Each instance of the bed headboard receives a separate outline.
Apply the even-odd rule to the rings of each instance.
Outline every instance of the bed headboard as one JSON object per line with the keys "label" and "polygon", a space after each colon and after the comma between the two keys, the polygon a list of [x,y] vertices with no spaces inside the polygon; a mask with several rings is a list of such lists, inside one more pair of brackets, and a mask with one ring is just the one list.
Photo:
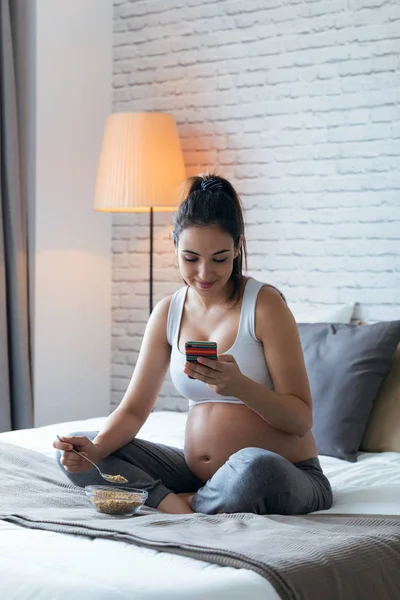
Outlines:
{"label": "bed headboard", "polygon": [[370,416],[367,425],[363,439],[360,446],[360,450],[370,452],[378,452],[389,451],[400,452],[400,345],[396,351],[389,374],[384,381],[375,402]]}

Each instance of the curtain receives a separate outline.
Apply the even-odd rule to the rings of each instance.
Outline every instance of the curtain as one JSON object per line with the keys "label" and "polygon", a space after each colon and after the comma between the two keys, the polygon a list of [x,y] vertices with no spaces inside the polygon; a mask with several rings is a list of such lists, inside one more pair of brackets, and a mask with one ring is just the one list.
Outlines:
{"label": "curtain", "polygon": [[28,273],[27,207],[22,194],[20,160],[18,141],[17,105],[15,66],[15,32],[13,33],[10,15],[10,0],[0,0],[0,432],[33,427],[33,406],[31,374],[29,326],[28,286],[29,282]]}

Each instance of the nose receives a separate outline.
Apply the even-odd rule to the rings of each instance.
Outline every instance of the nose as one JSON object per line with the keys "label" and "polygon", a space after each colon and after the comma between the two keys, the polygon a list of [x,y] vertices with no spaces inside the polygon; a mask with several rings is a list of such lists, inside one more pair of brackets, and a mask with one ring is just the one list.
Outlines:
{"label": "nose", "polygon": [[205,282],[207,282],[211,279],[209,279],[211,272],[211,270],[209,266],[204,262],[199,264],[198,270],[198,274],[201,280]]}

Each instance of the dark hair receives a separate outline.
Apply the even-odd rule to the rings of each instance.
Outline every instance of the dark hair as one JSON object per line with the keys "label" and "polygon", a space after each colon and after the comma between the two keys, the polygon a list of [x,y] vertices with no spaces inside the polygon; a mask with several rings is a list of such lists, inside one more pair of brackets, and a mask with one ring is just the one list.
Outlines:
{"label": "dark hair", "polygon": [[223,178],[213,174],[194,176],[187,179],[184,186],[184,198],[174,216],[174,229],[172,234],[175,247],[177,247],[181,232],[189,227],[195,226],[202,227],[215,225],[230,234],[233,240],[236,249],[242,235],[242,244],[238,256],[234,259],[231,277],[233,284],[233,291],[228,301],[236,298],[237,303],[243,275],[242,268],[247,269],[247,257],[246,242],[244,234],[244,222],[242,205],[238,194],[230,182]]}

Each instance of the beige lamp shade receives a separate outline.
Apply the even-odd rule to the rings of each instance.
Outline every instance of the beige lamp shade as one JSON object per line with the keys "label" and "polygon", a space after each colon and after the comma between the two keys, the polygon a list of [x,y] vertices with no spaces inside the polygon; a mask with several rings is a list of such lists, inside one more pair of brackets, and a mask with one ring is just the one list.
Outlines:
{"label": "beige lamp shade", "polygon": [[110,115],[106,122],[97,175],[95,198],[95,209],[99,211],[122,212],[147,212],[151,207],[155,211],[166,211],[175,210],[179,202],[180,187],[185,178],[185,170],[175,118],[171,114],[145,112],[143,113],[115,113]]}

